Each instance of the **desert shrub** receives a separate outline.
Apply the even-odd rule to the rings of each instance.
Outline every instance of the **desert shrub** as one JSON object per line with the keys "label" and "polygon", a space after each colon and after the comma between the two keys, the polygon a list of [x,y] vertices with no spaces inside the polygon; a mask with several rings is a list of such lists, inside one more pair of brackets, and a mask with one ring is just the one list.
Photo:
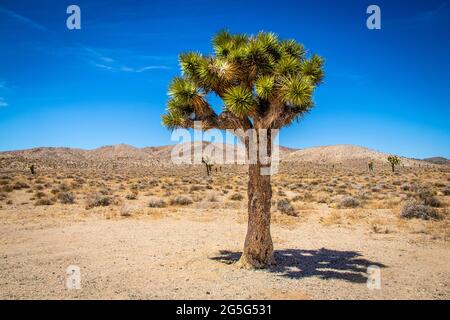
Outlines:
{"label": "desert shrub", "polygon": [[3,185],[1,186],[9,184],[9,180],[4,179],[6,180],[0,180],[0,185]]}
{"label": "desert shrub", "polygon": [[281,199],[277,201],[277,210],[284,214],[291,216],[297,216],[297,214],[295,211],[294,207],[293,207],[288,199]]}
{"label": "desert shrub", "polygon": [[303,200],[306,202],[310,201],[308,202],[310,202],[314,200],[314,197],[312,193],[310,192],[304,192],[303,195]]}
{"label": "desert shrub", "polygon": [[39,199],[35,202],[35,206],[47,206],[52,205],[54,204],[54,200],[53,199],[45,198],[41,198],[43,199]]}
{"label": "desert shrub", "polygon": [[66,192],[71,190],[71,187],[65,183],[63,183],[61,184],[57,187],[60,192]]}
{"label": "desert shrub", "polygon": [[120,215],[123,217],[129,217],[139,212],[139,207],[135,206],[128,206],[124,205],[126,206],[122,206],[120,210]]}
{"label": "desert shrub", "polygon": [[206,196],[207,201],[212,202],[218,202],[219,200],[218,195],[216,193],[212,192],[210,192],[207,196],[207,198]]}
{"label": "desert shrub", "polygon": [[449,196],[450,194],[450,187],[447,187],[442,190],[444,191],[442,191],[445,196]]}
{"label": "desert shrub", "polygon": [[321,195],[317,197],[317,203],[328,203],[328,197],[324,195]]}
{"label": "desert shrub", "polygon": [[369,199],[369,195],[365,190],[361,188],[361,189],[358,190],[357,194],[358,198],[362,199],[363,200],[367,200]]}
{"label": "desert shrub", "polygon": [[96,194],[96,195],[92,197],[87,199],[87,203],[86,208],[89,209],[94,207],[107,206],[111,205],[112,203],[112,198],[106,195],[103,195],[99,193]]}
{"label": "desert shrub", "polygon": [[3,187],[2,185],[1,191],[4,192],[8,193],[13,192],[14,189],[12,185],[4,185]]}
{"label": "desert shrub", "polygon": [[406,183],[405,183],[400,186],[401,190],[405,191],[409,191],[413,189],[414,188],[410,185],[412,184]]}
{"label": "desert shrub", "polygon": [[162,199],[154,197],[153,197],[149,199],[148,207],[149,206],[151,208],[162,208],[166,207],[166,202]]}
{"label": "desert shrub", "polygon": [[278,196],[282,197],[286,196],[286,193],[281,189],[279,189],[277,193]]}
{"label": "desert shrub", "polygon": [[441,219],[440,214],[432,207],[427,205],[421,204],[414,199],[408,199],[402,208],[400,214],[401,217],[409,219],[416,218],[426,220],[431,220],[429,219],[436,220]]}
{"label": "desert shrub", "polygon": [[245,198],[244,197],[242,194],[238,193],[234,193],[230,196],[230,200],[235,201],[241,201]]}
{"label": "desert shrub", "polygon": [[57,197],[59,201],[63,204],[71,204],[75,203],[75,197],[72,193],[68,192],[60,192]]}
{"label": "desert shrub", "polygon": [[347,196],[342,198],[338,205],[339,208],[355,208],[360,206],[361,204],[359,200],[351,196]]}
{"label": "desert shrub", "polygon": [[156,179],[150,179],[147,181],[147,185],[150,187],[155,187],[159,185],[159,181]]}
{"label": "desert shrub", "polygon": [[203,186],[199,185],[191,185],[190,188],[190,192],[197,191],[204,189]]}
{"label": "desert shrub", "polygon": [[433,207],[441,207],[441,202],[436,198],[434,194],[430,189],[426,188],[419,188],[416,193],[419,200],[420,200],[424,203],[422,204]]}
{"label": "desert shrub", "polygon": [[322,188],[322,190],[328,193],[333,193],[334,191],[333,187],[329,186],[324,186],[326,187]]}
{"label": "desert shrub", "polygon": [[27,189],[31,187],[26,183],[21,181],[17,181],[13,186],[13,189],[16,190]]}
{"label": "desert shrub", "polygon": [[45,198],[43,197],[47,197],[46,193],[42,192],[43,191],[39,191],[34,194],[35,198],[40,199]]}
{"label": "desert shrub", "polygon": [[371,191],[375,193],[379,192],[382,190],[377,186],[375,186],[371,188]]}
{"label": "desert shrub", "polygon": [[0,192],[0,201],[5,200],[7,198],[7,194],[3,192]]}
{"label": "desert shrub", "polygon": [[126,199],[131,200],[136,200],[138,196],[138,192],[136,191],[134,191],[126,195]]}
{"label": "desert shrub", "polygon": [[171,199],[170,202],[171,205],[179,205],[184,206],[192,204],[193,202],[192,198],[188,196],[184,195],[180,195]]}
{"label": "desert shrub", "polygon": [[109,195],[111,194],[111,190],[108,188],[102,188],[104,189],[100,189],[98,192],[98,194],[103,195]]}

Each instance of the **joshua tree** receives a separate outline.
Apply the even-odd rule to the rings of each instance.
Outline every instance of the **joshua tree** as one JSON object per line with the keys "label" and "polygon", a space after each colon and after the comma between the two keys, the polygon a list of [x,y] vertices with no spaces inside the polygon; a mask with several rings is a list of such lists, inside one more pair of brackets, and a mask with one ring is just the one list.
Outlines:
{"label": "joshua tree", "polygon": [[[213,165],[210,163],[209,163],[208,159],[204,159],[202,156],[202,163],[204,163],[206,167],[207,173],[207,175],[209,178],[212,168]],[[217,167],[216,170],[217,172]]]}
{"label": "joshua tree", "polygon": [[[275,34],[262,32],[253,37],[242,34],[231,34],[226,31],[221,31],[213,39],[214,54],[208,55],[192,52],[181,54],[179,58],[182,71],[182,77],[175,77],[170,85],[167,112],[163,117],[163,124],[170,129],[181,128],[193,128],[195,121],[201,121],[203,130],[214,129],[224,130],[229,129],[246,131],[252,129],[258,130],[265,129],[267,133],[267,143],[264,148],[270,160],[272,150],[273,130],[289,125],[303,116],[314,106],[312,98],[315,87],[321,83],[324,75],[323,68],[323,59],[317,55],[308,56],[303,46],[294,40],[279,40]],[[272,193],[270,175],[263,175],[261,169],[270,168],[271,164],[264,162],[257,156],[257,162],[249,164],[248,197],[248,228],[240,263],[242,267],[263,268],[274,263],[273,246],[270,230],[270,213]],[[224,104],[222,111],[218,114],[207,101],[208,93],[213,93],[220,98]],[[249,151],[249,137],[237,136],[243,140],[248,155]],[[263,152],[259,149],[259,143],[264,140],[257,137],[257,153]]]}
{"label": "joshua tree", "polygon": [[375,162],[372,161],[368,162],[368,165],[369,171],[373,172],[374,167],[374,163]]}
{"label": "joshua tree", "polygon": [[31,164],[29,168],[31,173],[33,176],[35,173],[35,166],[33,163],[32,166]]}
{"label": "joshua tree", "polygon": [[398,156],[390,155],[387,159],[390,164],[391,164],[392,172],[395,172],[395,166],[400,164],[401,162],[400,158]]}

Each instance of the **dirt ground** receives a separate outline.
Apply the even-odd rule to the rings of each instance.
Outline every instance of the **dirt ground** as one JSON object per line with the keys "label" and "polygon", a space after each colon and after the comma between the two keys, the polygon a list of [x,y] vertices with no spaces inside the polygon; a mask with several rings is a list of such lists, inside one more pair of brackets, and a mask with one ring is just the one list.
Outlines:
{"label": "dirt ground", "polygon": [[[0,174],[0,299],[450,299],[450,272],[449,173],[447,169],[406,169],[395,175],[389,172],[372,173],[330,169],[326,171],[303,166],[297,168],[289,165],[273,178],[272,232],[277,265],[267,270],[241,270],[233,263],[239,258],[246,232],[246,174],[233,171],[215,172],[213,178],[204,177],[203,168],[174,171],[152,171],[113,173],[101,171],[53,171],[32,176],[24,171]],[[424,208],[418,203],[426,203],[426,212],[438,212],[442,218],[426,220],[401,218],[402,206],[412,198],[417,198],[415,208]],[[67,268],[74,265],[81,269],[81,290],[66,289]],[[368,266],[378,267],[381,275],[381,289],[368,289]]]}
{"label": "dirt ground", "polygon": [[[449,245],[438,241],[426,242],[421,235],[387,234],[374,234],[359,228],[327,227],[311,222],[287,228],[276,225],[272,228],[278,265],[269,270],[254,271],[239,269],[232,264],[239,256],[246,225],[230,212],[200,214],[195,210],[184,211],[182,216],[176,213],[165,216],[117,219],[67,217],[63,223],[47,218],[36,221],[9,221],[1,225],[0,298],[5,299],[450,299]],[[81,268],[81,290],[66,290],[66,269],[70,264]],[[372,265],[381,267],[381,290],[367,288],[367,268]]]}

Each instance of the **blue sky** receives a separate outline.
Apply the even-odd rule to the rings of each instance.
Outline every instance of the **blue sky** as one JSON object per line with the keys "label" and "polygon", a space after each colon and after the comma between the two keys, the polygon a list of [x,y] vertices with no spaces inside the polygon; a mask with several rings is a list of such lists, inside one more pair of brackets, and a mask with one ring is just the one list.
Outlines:
{"label": "blue sky", "polygon": [[[330,1],[319,0],[309,1],[257,1],[231,0],[219,4],[210,0],[169,1],[44,0],[36,1],[14,0],[0,0],[0,150],[24,149],[39,146],[69,146],[89,149],[109,144],[128,143],[139,147],[170,144],[170,132],[160,125],[167,98],[167,87],[171,78],[179,73],[177,54],[190,50],[211,53],[210,40],[215,32],[225,28],[233,32],[256,33],[261,30],[275,32],[282,38],[293,38],[303,43],[309,52],[321,54],[326,60],[326,76],[324,84],[316,91],[315,100],[317,107],[299,123],[283,130],[279,139],[282,145],[297,147],[338,144],[356,144],[395,154],[421,158],[440,155],[450,158],[450,91],[449,74],[450,4],[446,1]],[[81,30],[70,31],[66,27],[66,7],[75,3],[81,7]],[[382,30],[366,29],[366,9],[372,3],[381,7]]]}

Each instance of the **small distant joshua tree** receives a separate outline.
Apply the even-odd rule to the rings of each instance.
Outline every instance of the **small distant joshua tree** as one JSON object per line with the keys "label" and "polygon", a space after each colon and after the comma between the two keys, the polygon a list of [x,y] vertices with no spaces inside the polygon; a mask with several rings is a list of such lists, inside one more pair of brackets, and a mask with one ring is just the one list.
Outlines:
{"label": "small distant joshua tree", "polygon": [[[202,163],[205,164],[206,169],[207,173],[208,178],[209,177],[211,173],[213,165],[209,162],[209,160],[202,157]],[[217,173],[217,169],[216,167],[216,171]]]}
{"label": "small distant joshua tree", "polygon": [[[303,46],[294,40],[281,40],[273,33],[260,32],[256,35],[234,34],[222,30],[213,39],[214,55],[206,55],[195,52],[180,54],[182,77],[175,77],[170,85],[167,112],[162,118],[163,125],[170,129],[194,127],[194,122],[201,121],[203,131],[210,129],[245,131],[254,129],[266,132],[268,139],[261,139],[258,134],[252,146],[257,148],[256,155],[265,154],[270,160],[262,162],[258,155],[255,163],[249,163],[248,200],[248,228],[243,251],[239,264],[244,267],[257,268],[264,268],[274,263],[273,246],[270,230],[272,189],[270,174],[261,174],[271,169],[272,142],[278,129],[289,125],[306,114],[314,106],[312,98],[315,89],[322,81],[324,75],[323,68],[323,59],[317,55],[308,56]],[[209,93],[213,93],[221,99],[224,105],[220,114],[216,113],[207,100]],[[244,144],[248,156],[251,152],[249,137],[235,133]]]}
{"label": "small distant joshua tree", "polygon": [[35,173],[35,166],[33,163],[32,166],[31,164],[29,168],[31,173],[33,176]]}
{"label": "small distant joshua tree", "polygon": [[373,161],[369,161],[371,162],[368,162],[368,165],[369,171],[373,172],[374,166],[374,165]]}
{"label": "small distant joshua tree", "polygon": [[399,157],[394,155],[389,155],[387,159],[390,164],[391,164],[392,172],[395,172],[395,166],[400,164],[401,162],[400,158]]}

